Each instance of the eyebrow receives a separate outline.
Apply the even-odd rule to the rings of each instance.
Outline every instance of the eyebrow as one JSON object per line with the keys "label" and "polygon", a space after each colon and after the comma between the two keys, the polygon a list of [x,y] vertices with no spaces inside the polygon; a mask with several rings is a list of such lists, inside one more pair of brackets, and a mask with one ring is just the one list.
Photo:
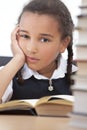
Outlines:
{"label": "eyebrow", "polygon": [[44,36],[45,36],[53,38],[53,35],[49,34],[40,33],[42,34],[39,35]]}
{"label": "eyebrow", "polygon": [[[39,35],[44,36],[45,36],[53,38],[53,35],[49,34],[40,33],[42,34]],[[19,30],[19,32],[21,32],[30,33],[28,31],[24,30]]]}
{"label": "eyebrow", "polygon": [[23,30],[19,30],[19,32],[23,32],[28,33],[28,31]]}

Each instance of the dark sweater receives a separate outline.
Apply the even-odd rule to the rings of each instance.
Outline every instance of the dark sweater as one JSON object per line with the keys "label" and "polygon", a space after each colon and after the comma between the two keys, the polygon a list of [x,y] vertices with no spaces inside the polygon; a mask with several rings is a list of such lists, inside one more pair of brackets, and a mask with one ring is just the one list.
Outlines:
{"label": "dark sweater", "polygon": [[52,85],[54,88],[54,90],[53,91],[49,91],[48,88],[49,84],[49,80],[42,80],[44,79],[39,80],[35,78],[32,76],[32,77],[26,80],[23,81],[25,82],[21,85],[19,84],[16,77],[13,79],[13,92],[12,99],[10,100],[19,99],[33,99],[40,98],[44,96],[54,95],[63,94],[70,95],[71,93],[69,86],[66,81],[66,77],[57,79],[53,79],[52,81]]}

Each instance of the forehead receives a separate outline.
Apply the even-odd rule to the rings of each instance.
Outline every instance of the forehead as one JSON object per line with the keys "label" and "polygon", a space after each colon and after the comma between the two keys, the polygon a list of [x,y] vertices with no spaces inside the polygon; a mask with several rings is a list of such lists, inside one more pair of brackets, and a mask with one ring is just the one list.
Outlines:
{"label": "forehead", "polygon": [[20,20],[20,25],[23,26],[29,26],[27,25],[31,26],[35,27],[33,26],[42,27],[51,28],[49,27],[53,28],[52,27],[56,29],[58,31],[59,26],[60,28],[58,21],[56,20],[57,19],[52,16],[53,15],[41,14],[29,12],[24,12]]}

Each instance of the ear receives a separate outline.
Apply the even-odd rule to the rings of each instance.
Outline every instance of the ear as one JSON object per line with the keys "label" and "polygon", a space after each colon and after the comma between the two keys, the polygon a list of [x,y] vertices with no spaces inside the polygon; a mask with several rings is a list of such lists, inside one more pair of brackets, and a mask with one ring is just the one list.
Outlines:
{"label": "ear", "polygon": [[60,53],[64,53],[65,50],[70,42],[71,39],[70,36],[67,36],[66,38],[62,40],[62,42],[60,46],[61,46],[60,49]]}

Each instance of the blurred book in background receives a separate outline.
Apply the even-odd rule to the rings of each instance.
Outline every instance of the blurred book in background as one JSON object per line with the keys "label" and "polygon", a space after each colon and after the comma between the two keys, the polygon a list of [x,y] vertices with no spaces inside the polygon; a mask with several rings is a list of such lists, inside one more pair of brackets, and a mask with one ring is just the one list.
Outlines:
{"label": "blurred book in background", "polygon": [[76,127],[77,127],[81,128],[79,127],[86,128],[87,130],[87,0],[82,0],[82,2],[80,6],[79,7],[81,11],[81,15],[80,13],[77,17],[78,23],[76,27],[75,28],[78,32],[78,42],[75,46],[76,52],[76,58],[78,69],[77,73],[71,78],[73,78],[75,82],[74,85],[71,86],[72,91],[75,99],[73,107],[73,109],[70,115],[71,117],[71,119],[70,124]]}

